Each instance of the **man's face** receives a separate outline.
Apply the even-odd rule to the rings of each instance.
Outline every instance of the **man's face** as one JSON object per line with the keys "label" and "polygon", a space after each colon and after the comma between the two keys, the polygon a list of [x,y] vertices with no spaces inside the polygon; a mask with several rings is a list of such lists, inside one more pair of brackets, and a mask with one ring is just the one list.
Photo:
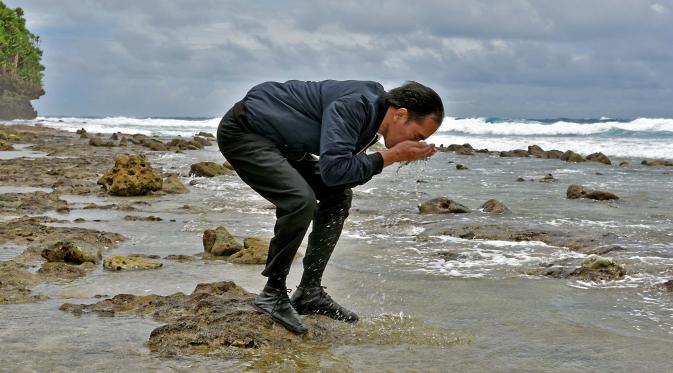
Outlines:
{"label": "man's face", "polygon": [[384,140],[387,148],[390,148],[401,142],[408,140],[418,141],[427,139],[431,135],[438,129],[441,123],[435,120],[434,116],[429,116],[422,118],[409,120],[407,109],[401,108],[396,110],[392,122],[389,127],[387,135]]}

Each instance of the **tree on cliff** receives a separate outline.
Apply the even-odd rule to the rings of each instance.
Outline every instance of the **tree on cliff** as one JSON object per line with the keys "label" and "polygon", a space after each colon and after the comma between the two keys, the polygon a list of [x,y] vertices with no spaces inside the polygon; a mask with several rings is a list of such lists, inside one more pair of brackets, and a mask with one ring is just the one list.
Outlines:
{"label": "tree on cliff", "polygon": [[5,4],[0,1],[0,73],[3,75],[8,75],[16,79],[17,78],[24,82],[41,88],[44,67],[41,63],[42,52],[38,46],[40,41],[38,36],[33,34],[26,28],[23,10],[19,8],[14,9],[8,8]]}

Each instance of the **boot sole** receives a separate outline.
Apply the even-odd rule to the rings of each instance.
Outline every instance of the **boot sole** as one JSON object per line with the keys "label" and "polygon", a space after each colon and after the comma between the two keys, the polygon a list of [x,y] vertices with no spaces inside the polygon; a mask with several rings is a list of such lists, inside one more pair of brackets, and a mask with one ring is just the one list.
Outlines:
{"label": "boot sole", "polygon": [[359,317],[355,319],[350,319],[343,317],[339,317],[331,313],[319,310],[308,310],[295,307],[294,304],[292,304],[296,311],[301,315],[311,315],[313,314],[326,316],[334,320],[349,323],[355,323],[359,321]]}
{"label": "boot sole", "polygon": [[302,329],[297,329],[283,320],[275,316],[271,313],[265,310],[258,306],[253,302],[250,304],[252,304],[254,308],[271,317],[274,321],[280,324],[286,328],[287,329],[295,333],[300,334],[304,334],[308,332],[308,328]]}

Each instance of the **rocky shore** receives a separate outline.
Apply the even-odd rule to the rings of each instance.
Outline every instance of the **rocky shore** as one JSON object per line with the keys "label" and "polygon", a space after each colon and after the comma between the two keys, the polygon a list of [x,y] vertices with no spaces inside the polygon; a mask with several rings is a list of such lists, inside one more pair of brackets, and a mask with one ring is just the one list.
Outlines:
{"label": "rocky shore", "polygon": [[[166,219],[152,214],[151,203],[160,203],[164,197],[190,193],[198,182],[183,183],[189,177],[214,178],[236,178],[235,173],[228,164],[209,161],[195,162],[183,173],[153,165],[148,155],[198,152],[214,144],[212,134],[200,133],[190,138],[160,138],[143,135],[117,133],[110,135],[89,134],[85,129],[72,133],[36,126],[0,126],[0,152],[17,152],[28,144],[31,151],[42,153],[39,157],[0,157],[0,186],[8,189],[0,194],[0,250],[15,250],[18,254],[0,262],[0,304],[17,304],[46,301],[47,297],[34,289],[41,284],[60,286],[102,270],[114,272],[161,271],[168,265],[222,260],[235,265],[259,265],[265,262],[269,243],[264,238],[231,234],[237,227],[213,226],[201,230],[202,246],[198,255],[172,254],[164,257],[148,254],[114,253],[119,244],[138,237],[77,226],[88,221],[69,217],[73,211],[89,210],[119,212],[121,220],[158,225]],[[427,328],[418,321],[383,318],[366,320],[355,326],[344,325],[322,317],[307,317],[311,332],[305,337],[291,334],[249,305],[253,295],[233,282],[200,283],[191,294],[176,293],[168,296],[119,294],[92,304],[64,303],[60,309],[81,317],[89,313],[104,316],[127,314],[150,318],[164,324],[149,335],[148,345],[151,351],[167,356],[196,354],[250,360],[256,367],[294,368],[310,363],[312,351],[337,347],[344,341],[351,343],[378,343],[452,346],[470,341]],[[610,256],[624,249],[615,235],[559,229],[532,229],[516,221],[517,206],[507,206],[494,195],[474,205],[455,200],[448,194],[430,196],[409,212],[421,217],[438,216],[437,221],[425,224],[423,231],[414,237],[417,242],[427,242],[442,237],[453,237],[465,240],[492,240],[510,242],[537,242],[575,252],[579,255],[521,269],[521,276],[571,279],[596,282],[619,281],[636,269]],[[559,162],[599,163],[607,167],[625,168],[631,166],[622,162],[618,166],[602,153],[591,154],[585,157],[573,151],[545,150],[535,145],[506,152],[496,152],[454,144],[439,150],[472,157],[553,159]],[[583,203],[622,204],[618,190],[597,190],[574,184],[563,184],[567,191],[558,197]],[[446,262],[460,260],[462,253],[449,249],[435,253]],[[104,204],[72,202],[74,197],[115,198]],[[642,167],[670,167],[670,160],[643,160]],[[550,173],[533,180],[545,183],[565,183]],[[457,216],[481,216],[479,223],[466,223],[450,217]],[[291,360],[265,360],[264,356],[282,356],[293,350]],[[175,213],[180,209],[202,209],[206,206],[178,206],[168,212]],[[145,196],[153,198],[152,202],[124,198]],[[473,172],[470,167],[459,164],[461,174]],[[660,287],[670,292],[669,284]]]}

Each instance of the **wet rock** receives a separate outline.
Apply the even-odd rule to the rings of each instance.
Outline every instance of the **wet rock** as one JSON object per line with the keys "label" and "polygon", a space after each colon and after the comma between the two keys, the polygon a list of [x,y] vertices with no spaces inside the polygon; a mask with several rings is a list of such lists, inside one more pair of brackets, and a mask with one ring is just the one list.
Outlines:
{"label": "wet rock", "polygon": [[543,182],[549,183],[550,182],[554,182],[558,181],[552,174],[548,174],[543,177],[543,178],[538,181]]}
{"label": "wet rock", "polygon": [[145,195],[153,191],[159,191],[162,187],[162,179],[152,168],[149,162],[143,155],[136,156],[118,155],[115,160],[115,166],[100,178],[97,183],[102,186],[109,194],[119,196],[130,196]]}
{"label": "wet rock", "polygon": [[200,162],[191,165],[189,174],[194,176],[213,177],[221,175],[232,175],[233,172],[221,165],[214,162]]}
{"label": "wet rock", "polygon": [[474,155],[474,149],[465,147],[464,146],[455,150],[455,153],[459,155]]}
{"label": "wet rock", "polygon": [[572,272],[572,276],[584,281],[610,281],[623,279],[626,273],[626,272],[623,266],[616,263],[613,260],[595,255],[591,255],[582,262],[581,267]]}
{"label": "wet rock", "polygon": [[168,144],[169,147],[173,149],[184,150],[196,150],[203,149],[204,147],[203,143],[193,139],[188,141],[183,139],[172,139]]}
{"label": "wet rock", "polygon": [[199,181],[195,179],[193,181],[192,179],[189,183],[190,186],[194,186],[200,183],[199,182]]}
{"label": "wet rock", "polygon": [[172,254],[165,257],[164,258],[164,259],[169,260],[174,260],[180,262],[190,261],[194,261],[195,259],[193,256],[180,254]]}
{"label": "wet rock", "polygon": [[0,261],[0,304],[14,304],[29,303],[41,301],[48,299],[45,295],[35,295],[31,292],[30,288],[34,286],[40,282],[39,276],[29,271],[27,266],[15,262],[11,261]]}
{"label": "wet rock", "polygon": [[569,162],[577,162],[577,163],[581,162],[585,162],[585,159],[580,155],[570,150],[569,150],[562,154],[561,160],[563,160]]}
{"label": "wet rock", "polygon": [[517,177],[516,181],[519,182],[523,182],[526,180],[522,177]]}
{"label": "wet rock", "polygon": [[95,264],[88,262],[79,265],[62,262],[45,262],[38,271],[38,274],[43,278],[47,280],[74,280],[85,276],[96,268]]}
{"label": "wet rock", "polygon": [[104,141],[99,137],[94,137],[89,140],[89,145],[99,147],[113,147],[116,145],[114,141]]}
{"label": "wet rock", "polygon": [[541,158],[548,159],[562,159],[562,158],[564,155],[564,153],[558,150],[548,150],[550,151],[546,151],[542,154]]}
{"label": "wet rock", "polygon": [[41,256],[49,262],[65,262],[71,264],[80,264],[88,262],[96,264],[102,259],[100,248],[94,247],[84,242],[60,241],[48,248],[42,251]]}
{"label": "wet rock", "polygon": [[10,151],[15,150],[13,146],[8,142],[1,140],[0,141],[0,151]]}
{"label": "wet rock", "polygon": [[149,215],[151,216],[141,216],[131,215],[127,215],[122,218],[126,221],[163,221],[163,219],[157,216]]}
{"label": "wet rock", "polygon": [[673,161],[665,160],[644,160],[640,163],[643,165],[654,167],[659,167],[664,166],[669,167],[673,167]]}
{"label": "wet rock", "polygon": [[248,237],[244,239],[244,248],[228,257],[227,260],[230,262],[240,264],[265,264],[268,256],[269,241],[262,240],[257,238]]}
{"label": "wet rock", "polygon": [[630,163],[627,161],[623,161],[619,163],[619,167],[626,167],[630,166]]}
{"label": "wet rock", "polygon": [[623,247],[618,245],[603,245],[605,246],[600,246],[592,248],[588,248],[580,251],[581,252],[588,255],[603,255],[616,251],[623,251],[627,250]]}
{"label": "wet rock", "polygon": [[450,144],[446,149],[446,151],[451,151],[461,155],[473,155],[474,151],[473,147],[469,144],[462,144],[464,145],[456,144]]}
{"label": "wet rock", "polygon": [[610,160],[607,156],[600,152],[596,153],[593,153],[587,156],[586,160],[590,161],[599,162],[607,165],[611,165],[612,164]]}
{"label": "wet rock", "polygon": [[596,200],[616,200],[620,198],[618,196],[610,192],[594,190],[586,188],[580,185],[573,184],[568,187],[566,194],[568,199],[573,199],[584,198]]}
{"label": "wet rock", "polygon": [[170,175],[164,179],[162,185],[162,190],[167,193],[176,194],[189,193],[189,189],[182,183],[176,175]]}
{"label": "wet rock", "polygon": [[220,226],[213,230],[205,230],[203,236],[203,244],[205,252],[215,256],[229,256],[238,252],[243,248],[241,244],[237,242],[224,226]]}
{"label": "wet rock", "polygon": [[409,345],[447,347],[470,342],[448,331],[428,326],[407,317],[379,317],[350,325],[318,315],[306,315],[304,320],[309,329],[308,334],[298,335],[287,330],[251,305],[255,295],[246,291],[232,282],[219,282],[207,284],[198,284],[190,296],[180,293],[164,296],[153,295],[139,296],[121,294],[94,304],[62,304],[60,310],[78,315],[93,313],[102,316],[113,316],[119,313],[130,314],[152,318],[163,325],[151,331],[147,345],[150,351],[166,356],[201,354],[222,359],[249,359],[251,370],[288,371],[323,371],[325,358],[320,355],[343,345],[377,344],[394,346]]}
{"label": "wet rock", "polygon": [[516,150],[508,151],[502,151],[499,153],[500,157],[529,157],[529,155],[528,151],[520,149],[514,149]]}
{"label": "wet rock", "polygon": [[225,160],[223,164],[221,165],[224,167],[232,171],[235,171],[233,167],[230,163],[230,162]]}
{"label": "wet rock", "polygon": [[143,138],[141,141],[141,145],[145,146],[151,150],[158,151],[166,151],[169,149],[168,146],[161,141],[157,139],[153,138]]}
{"label": "wet rock", "polygon": [[456,164],[456,169],[459,170],[469,170],[469,168],[461,164]]}
{"label": "wet rock", "polygon": [[203,137],[197,136],[196,135],[193,139],[194,142],[198,143],[203,147],[207,146],[211,146],[212,144],[208,139]]}
{"label": "wet rock", "polygon": [[125,271],[142,270],[157,269],[163,267],[162,263],[146,261],[142,256],[110,256],[104,258],[103,265],[104,269],[112,271]]}
{"label": "wet rock", "polygon": [[471,212],[469,208],[445,197],[438,197],[422,203],[423,204],[418,205],[419,213],[433,213],[437,214],[446,213],[467,213]]}
{"label": "wet rock", "polygon": [[86,129],[82,128],[77,130],[76,131],[75,133],[80,135],[84,134],[88,134],[87,133]]}
{"label": "wet rock", "polygon": [[42,212],[52,210],[63,210],[68,208],[68,203],[64,200],[60,199],[58,193],[50,193],[39,191],[28,193],[4,193],[0,194],[0,212],[12,212],[31,213]]}
{"label": "wet rock", "polygon": [[529,146],[528,147],[528,153],[533,156],[540,158],[544,156],[545,152],[540,146],[536,145],[531,145]]}
{"label": "wet rock", "polygon": [[213,139],[216,137],[212,134],[207,132],[202,132],[204,131],[197,133],[196,136],[204,137]]}
{"label": "wet rock", "polygon": [[[660,285],[663,290],[673,293],[673,280],[669,280]],[[1,299],[0,301],[1,303]]]}
{"label": "wet rock", "polygon": [[114,133],[110,136],[109,140],[118,141],[119,139],[119,135],[118,133]]}
{"label": "wet rock", "polygon": [[503,203],[495,199],[490,199],[484,203],[481,207],[482,211],[490,213],[499,213],[497,214],[507,213],[511,212]]}

